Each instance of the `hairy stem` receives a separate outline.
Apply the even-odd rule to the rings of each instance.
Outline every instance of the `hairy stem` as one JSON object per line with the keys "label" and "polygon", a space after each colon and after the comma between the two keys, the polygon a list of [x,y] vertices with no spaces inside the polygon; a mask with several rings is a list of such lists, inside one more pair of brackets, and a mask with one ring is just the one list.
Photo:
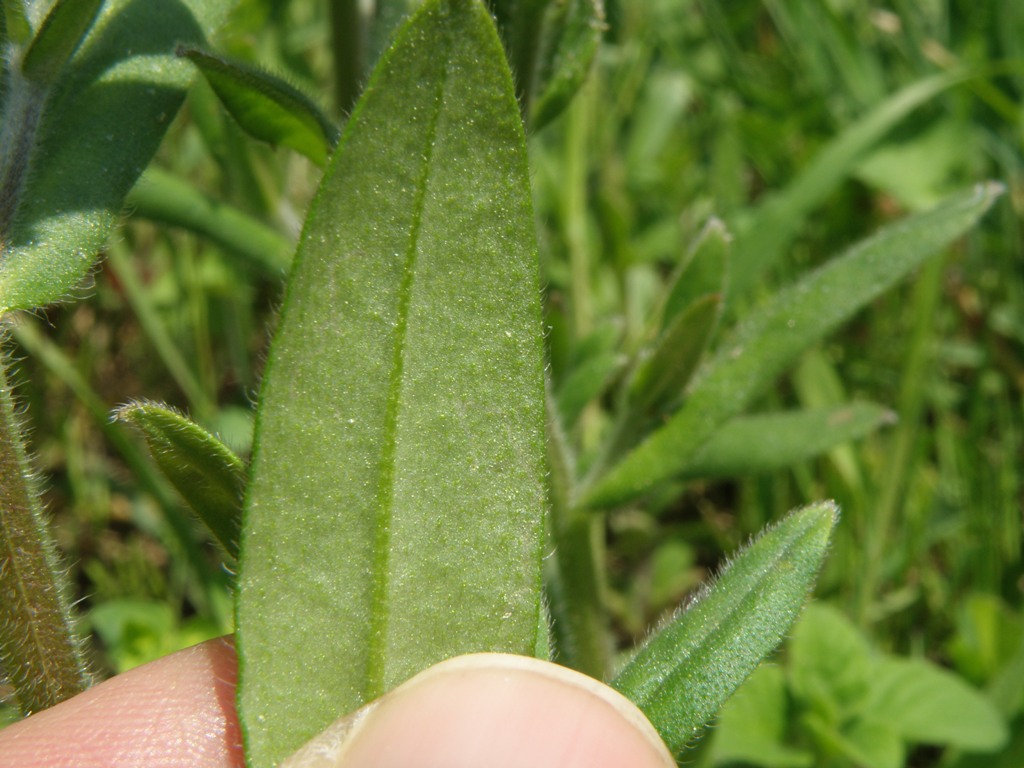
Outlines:
{"label": "hairy stem", "polygon": [[0,666],[13,686],[18,705],[24,714],[40,711],[84,690],[90,683],[80,644],[76,638],[64,575],[53,543],[49,535],[29,465],[7,378],[6,354],[0,364]]}

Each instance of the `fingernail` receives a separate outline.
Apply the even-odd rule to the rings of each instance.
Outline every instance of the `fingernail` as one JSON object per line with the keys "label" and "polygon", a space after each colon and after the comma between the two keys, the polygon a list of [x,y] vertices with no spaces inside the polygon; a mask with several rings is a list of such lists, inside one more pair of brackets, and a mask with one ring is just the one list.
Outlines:
{"label": "fingernail", "polygon": [[623,695],[585,675],[545,661],[506,654],[475,654],[455,658],[429,668],[388,694],[335,723],[284,762],[281,768],[480,768],[621,768],[673,768],[677,765],[645,716]]}

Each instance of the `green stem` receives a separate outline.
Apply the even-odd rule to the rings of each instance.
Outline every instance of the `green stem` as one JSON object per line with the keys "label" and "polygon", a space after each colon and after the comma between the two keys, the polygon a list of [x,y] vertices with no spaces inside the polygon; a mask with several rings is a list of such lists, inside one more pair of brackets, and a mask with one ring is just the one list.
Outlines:
{"label": "green stem", "polygon": [[68,387],[84,406],[106,438],[123,459],[141,488],[151,495],[161,510],[167,527],[166,543],[169,548],[176,548],[196,582],[189,584],[189,596],[200,612],[211,613],[216,610],[216,602],[210,595],[225,582],[224,574],[212,566],[197,543],[192,522],[183,511],[174,494],[122,424],[111,420],[109,407],[81,375],[61,349],[46,336],[27,318],[22,318],[20,323],[11,329],[12,335],[22,348]]}
{"label": "green stem", "polygon": [[366,54],[365,24],[359,0],[332,0],[330,5],[331,19],[331,32],[333,45],[335,98],[338,113],[346,115],[350,113],[360,95]]}
{"label": "green stem", "polygon": [[5,353],[0,363],[0,665],[8,675],[21,711],[27,715],[50,707],[84,690],[90,683],[80,642],[75,633],[66,578],[44,519],[7,378]]}
{"label": "green stem", "polygon": [[602,564],[604,559],[604,516],[580,510],[574,506],[574,463],[549,390],[547,397],[550,513],[550,531],[555,554],[547,560],[547,574],[556,637],[559,641],[559,662],[602,680],[609,671],[611,656],[610,636],[606,618]]}

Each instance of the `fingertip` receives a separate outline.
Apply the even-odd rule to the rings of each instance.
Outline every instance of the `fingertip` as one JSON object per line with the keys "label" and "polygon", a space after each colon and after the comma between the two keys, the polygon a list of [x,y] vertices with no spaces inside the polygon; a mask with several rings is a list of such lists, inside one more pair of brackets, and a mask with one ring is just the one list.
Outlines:
{"label": "fingertip", "polygon": [[584,675],[550,663],[524,657],[501,654],[477,654],[455,658],[431,668],[354,715],[339,722],[284,764],[289,768],[473,768],[482,765],[501,768],[672,768],[677,765],[647,719],[634,705],[612,689]]}
{"label": "fingertip", "polygon": [[4,756],[4,765],[14,768],[59,768],[94,765],[117,767],[123,766],[160,765],[169,768],[238,768],[243,765],[240,739],[234,702],[236,663],[233,645],[224,637],[192,647],[137,668],[91,688],[84,693],[0,731],[0,751]]}

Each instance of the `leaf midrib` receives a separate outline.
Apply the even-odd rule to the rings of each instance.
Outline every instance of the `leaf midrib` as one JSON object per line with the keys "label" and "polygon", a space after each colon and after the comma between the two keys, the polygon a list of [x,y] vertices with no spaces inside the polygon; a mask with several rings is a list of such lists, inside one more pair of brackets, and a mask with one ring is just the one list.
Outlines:
{"label": "leaf midrib", "polygon": [[371,621],[364,701],[370,701],[384,694],[386,673],[391,527],[394,514],[394,482],[398,435],[398,417],[400,412],[409,314],[418,255],[418,245],[425,199],[430,182],[437,127],[444,104],[444,92],[448,83],[451,35],[445,31],[445,62],[436,89],[435,106],[428,123],[421,173],[417,181],[410,230],[398,300],[397,323],[384,419],[383,445],[380,463],[378,492],[375,500],[373,568],[371,595]]}

